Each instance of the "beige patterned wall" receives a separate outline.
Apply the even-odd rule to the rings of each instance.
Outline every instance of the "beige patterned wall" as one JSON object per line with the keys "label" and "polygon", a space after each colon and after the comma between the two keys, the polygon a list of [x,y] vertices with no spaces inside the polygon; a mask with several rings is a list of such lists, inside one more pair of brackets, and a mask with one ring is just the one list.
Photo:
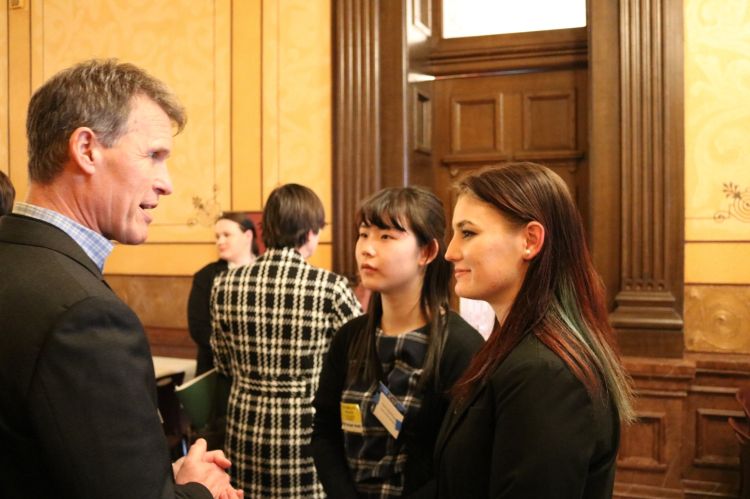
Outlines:
{"label": "beige patterned wall", "polygon": [[[106,274],[190,275],[214,257],[212,222],[220,210],[261,210],[266,197],[277,184],[293,181],[311,186],[321,197],[330,214],[331,112],[330,0],[27,0],[20,9],[8,10],[8,25],[11,43],[8,60],[13,73],[10,84],[2,84],[7,76],[0,67],[0,89],[10,89],[10,103],[5,106],[0,93],[0,124],[4,119],[2,112],[9,112],[10,139],[0,135],[0,158],[10,150],[12,172],[20,187],[20,198],[25,195],[25,142],[23,126],[29,93],[59,69],[90,57],[114,57],[139,64],[163,80],[176,92],[188,110],[188,125],[176,139],[170,169],[175,189],[172,195],[162,199],[150,231],[148,243],[138,247],[117,246],[106,266]],[[321,249],[312,260],[315,264],[330,267],[330,233],[324,230]]]}
{"label": "beige patterned wall", "polygon": [[750,164],[750,21],[750,0],[685,0],[685,211],[686,221],[685,272],[686,285],[685,302],[685,336],[687,350],[750,353]]}
{"label": "beige patterned wall", "polygon": [[114,57],[140,65],[164,81],[176,92],[188,111],[188,125],[176,139],[170,166],[175,190],[171,197],[163,199],[149,233],[149,243],[199,242],[208,240],[208,230],[219,207],[230,204],[229,164],[230,158],[229,118],[230,64],[230,0],[180,0],[158,1],[108,0],[37,0],[32,3],[31,19],[32,41],[32,88],[36,87],[57,71],[78,61],[93,57]]}
{"label": "beige patterned wall", "polygon": [[[328,221],[331,213],[331,110],[332,106],[331,79],[330,0],[263,0],[263,194],[264,200],[275,186],[289,182],[295,182],[312,187],[323,201]],[[324,230],[320,237],[323,244],[331,241],[330,231]]]}

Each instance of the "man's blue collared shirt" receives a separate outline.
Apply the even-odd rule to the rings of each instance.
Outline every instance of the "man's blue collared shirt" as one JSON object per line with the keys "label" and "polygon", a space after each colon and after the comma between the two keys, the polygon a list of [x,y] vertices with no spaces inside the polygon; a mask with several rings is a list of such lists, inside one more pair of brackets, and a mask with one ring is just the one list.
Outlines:
{"label": "man's blue collared shirt", "polygon": [[21,202],[16,202],[12,213],[40,220],[51,224],[59,228],[71,237],[83,250],[88,255],[101,271],[103,271],[104,264],[107,258],[113,249],[113,245],[107,238],[96,232],[55,211],[30,204]]}

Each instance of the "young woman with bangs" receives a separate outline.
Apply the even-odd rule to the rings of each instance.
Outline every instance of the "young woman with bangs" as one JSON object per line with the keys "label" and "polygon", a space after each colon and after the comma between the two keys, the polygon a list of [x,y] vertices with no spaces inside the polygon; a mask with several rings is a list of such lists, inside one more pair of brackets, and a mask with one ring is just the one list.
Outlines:
{"label": "young woman with bangs", "polygon": [[383,189],[365,201],[357,214],[359,233],[355,251],[362,285],[372,292],[367,314],[344,325],[335,336],[323,366],[318,391],[314,399],[315,413],[312,448],[318,475],[329,499],[352,498],[432,497],[434,493],[432,461],[435,439],[449,403],[448,393],[482,343],[481,336],[449,308],[450,264],[444,259],[446,223],[442,203],[431,193],[419,187]]}
{"label": "young woman with bangs", "polygon": [[629,380],[619,361],[605,307],[603,285],[593,268],[588,252],[580,216],[562,179],[548,168],[530,163],[516,163],[480,171],[464,178],[458,185],[459,194],[453,217],[454,234],[445,257],[453,263],[458,296],[488,301],[497,316],[493,333],[453,389],[453,403],[437,440],[435,456],[438,498],[604,498],[612,496],[620,423],[634,419]]}

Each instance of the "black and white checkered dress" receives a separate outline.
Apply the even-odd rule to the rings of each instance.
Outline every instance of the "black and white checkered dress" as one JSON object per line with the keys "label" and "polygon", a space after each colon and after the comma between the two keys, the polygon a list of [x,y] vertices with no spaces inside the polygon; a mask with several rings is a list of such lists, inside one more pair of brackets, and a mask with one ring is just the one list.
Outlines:
{"label": "black and white checkered dress", "polygon": [[211,341],[216,368],[234,379],[229,401],[225,450],[232,463],[231,475],[235,486],[243,489],[247,497],[325,497],[318,481],[309,448],[313,415],[312,400],[316,389],[324,355],[334,332],[345,322],[361,314],[361,307],[343,277],[309,265],[295,249],[270,249],[251,266],[233,269],[215,279],[211,300],[213,333]]}

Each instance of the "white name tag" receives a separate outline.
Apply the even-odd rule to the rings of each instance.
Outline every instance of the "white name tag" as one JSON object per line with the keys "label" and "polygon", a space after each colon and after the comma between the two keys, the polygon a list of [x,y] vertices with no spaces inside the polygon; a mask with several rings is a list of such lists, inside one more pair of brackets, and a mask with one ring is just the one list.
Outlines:
{"label": "white name tag", "polygon": [[405,408],[381,381],[378,392],[375,396],[375,406],[373,410],[373,414],[387,430],[395,440],[397,439],[401,430],[406,410]]}

